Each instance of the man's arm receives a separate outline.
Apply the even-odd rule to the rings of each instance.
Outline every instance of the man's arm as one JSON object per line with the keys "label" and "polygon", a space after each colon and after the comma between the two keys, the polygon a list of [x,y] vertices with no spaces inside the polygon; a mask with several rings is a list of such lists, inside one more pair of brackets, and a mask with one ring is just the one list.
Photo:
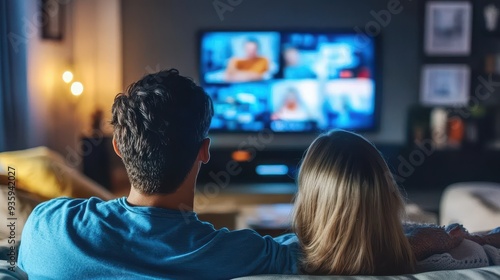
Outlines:
{"label": "man's arm", "polygon": [[276,240],[269,236],[262,236],[252,230],[246,229],[243,230],[220,232],[215,246],[221,249],[216,257],[225,263],[232,264],[232,270],[238,270],[240,274],[235,276],[239,276],[266,274],[298,274],[299,245],[290,238],[278,239]]}

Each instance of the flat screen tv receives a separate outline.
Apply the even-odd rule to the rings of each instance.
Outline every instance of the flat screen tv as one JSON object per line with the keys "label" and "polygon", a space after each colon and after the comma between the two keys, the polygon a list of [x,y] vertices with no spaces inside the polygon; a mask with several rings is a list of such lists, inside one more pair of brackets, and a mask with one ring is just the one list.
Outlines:
{"label": "flat screen tv", "polygon": [[253,31],[202,31],[200,37],[200,73],[202,85],[213,100],[214,115],[210,131],[227,132],[249,132],[269,129],[275,132],[315,132],[338,128],[360,131],[375,130],[377,115],[376,43],[374,38],[362,37],[353,32]]}

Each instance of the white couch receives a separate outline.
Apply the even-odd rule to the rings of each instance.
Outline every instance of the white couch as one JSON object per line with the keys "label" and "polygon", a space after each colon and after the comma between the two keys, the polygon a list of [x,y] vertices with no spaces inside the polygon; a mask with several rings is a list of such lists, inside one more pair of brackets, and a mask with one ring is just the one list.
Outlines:
{"label": "white couch", "polygon": [[446,188],[442,196],[440,207],[440,224],[447,224],[458,223],[462,224],[471,232],[487,231],[500,226],[500,184],[496,183],[482,182],[465,182],[453,184]]}

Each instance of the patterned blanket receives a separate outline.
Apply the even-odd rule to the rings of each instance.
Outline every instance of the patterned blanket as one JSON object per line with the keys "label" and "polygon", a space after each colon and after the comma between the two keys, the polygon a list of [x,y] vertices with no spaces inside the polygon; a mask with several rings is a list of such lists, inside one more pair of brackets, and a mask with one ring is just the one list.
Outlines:
{"label": "patterned blanket", "polygon": [[405,232],[416,255],[418,261],[417,268],[417,272],[485,267],[486,266],[500,265],[500,226],[488,233],[476,234],[471,234],[462,226],[457,224],[453,224],[446,227],[440,227],[436,225],[414,224],[404,224]]}

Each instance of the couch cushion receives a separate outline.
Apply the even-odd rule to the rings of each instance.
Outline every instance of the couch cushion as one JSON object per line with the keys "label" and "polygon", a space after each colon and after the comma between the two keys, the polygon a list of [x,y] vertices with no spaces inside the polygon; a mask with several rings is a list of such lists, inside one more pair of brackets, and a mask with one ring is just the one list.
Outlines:
{"label": "couch cushion", "polygon": [[[27,279],[29,279],[28,278],[27,274],[18,267],[17,268],[17,263],[12,263],[11,265],[8,255],[10,252],[10,248],[7,246],[0,246],[0,280],[4,280]],[[17,255],[17,249],[16,251],[16,257]]]}
{"label": "couch cushion", "polygon": [[57,153],[45,147],[38,147],[36,148],[18,151],[0,153],[0,164],[7,172],[9,165],[16,169],[16,185],[18,189],[22,189],[46,198],[53,198],[62,196],[66,196],[83,198],[96,196],[106,200],[114,198],[112,194],[102,187],[82,174],[76,169],[65,161],[63,157]]}
{"label": "couch cushion", "polygon": [[[9,263],[5,261],[0,261],[0,279],[5,280],[16,280],[21,279],[23,280],[28,278],[27,274],[19,268],[20,267],[15,266],[11,268]],[[10,270],[14,268],[14,271]]]}
{"label": "couch cushion", "polygon": [[470,232],[487,231],[500,225],[500,210],[497,209],[495,200],[500,194],[500,184],[496,183],[482,182],[463,182],[448,186],[443,193],[440,205],[440,224],[446,224],[459,223],[464,225]]}
{"label": "couch cushion", "polygon": [[[8,218],[12,217],[16,218],[15,222],[16,226],[15,233],[15,241],[18,242],[21,240],[21,236],[22,230],[27,219],[29,215],[32,211],[36,205],[43,201],[43,200],[31,194],[21,190],[16,191],[15,209],[13,212],[13,216],[9,215],[8,207],[0,207],[0,221],[8,221]],[[8,246],[8,238],[10,234],[10,229],[6,226],[0,226],[0,246]],[[8,201],[8,196],[9,188],[5,185],[0,185],[0,201]],[[2,255],[0,258],[4,257]]]}

